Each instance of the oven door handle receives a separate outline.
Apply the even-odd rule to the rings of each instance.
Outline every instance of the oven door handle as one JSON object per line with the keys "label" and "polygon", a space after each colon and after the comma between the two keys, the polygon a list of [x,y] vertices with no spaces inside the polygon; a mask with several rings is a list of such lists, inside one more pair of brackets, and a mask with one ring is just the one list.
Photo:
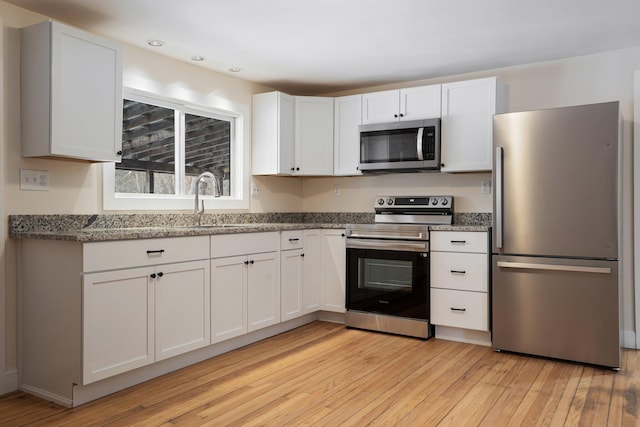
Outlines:
{"label": "oven door handle", "polygon": [[428,251],[428,242],[424,241],[419,242],[388,240],[362,239],[351,239],[347,238],[346,243],[346,249],[375,249],[397,251],[426,252]]}

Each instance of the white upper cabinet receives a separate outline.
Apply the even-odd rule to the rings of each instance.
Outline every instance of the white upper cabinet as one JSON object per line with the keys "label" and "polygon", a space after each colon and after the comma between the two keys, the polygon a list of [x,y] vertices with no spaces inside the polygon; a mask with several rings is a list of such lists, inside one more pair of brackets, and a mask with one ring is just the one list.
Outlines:
{"label": "white upper cabinet", "polygon": [[441,155],[441,172],[463,172],[486,171],[492,170],[492,142],[493,116],[496,112],[497,92],[497,81],[495,77],[451,83],[442,85]]}
{"label": "white upper cabinet", "polygon": [[116,43],[56,22],[46,21],[21,30],[21,85],[22,157],[54,157],[79,159],[93,161],[119,161],[121,156],[122,136],[122,47]]}
{"label": "white upper cabinet", "polygon": [[359,125],[362,119],[362,95],[351,95],[353,96],[336,97],[334,103],[334,175],[359,175],[362,173],[358,170],[360,147]]}
{"label": "white upper cabinet", "polygon": [[254,95],[252,99],[252,174],[260,175],[292,174],[291,168],[294,164],[294,97],[288,95],[281,92],[271,92]]}
{"label": "white upper cabinet", "polygon": [[253,140],[252,145],[252,174],[257,175],[333,175],[333,98],[290,96],[280,92],[270,92],[253,96],[252,121]]}
{"label": "white upper cabinet", "polygon": [[307,175],[333,175],[333,145],[334,127],[333,123],[334,117],[334,100],[330,97],[295,96],[295,130],[294,134],[295,138],[294,150],[295,154],[295,169],[294,174]]}
{"label": "white upper cabinet", "polygon": [[433,118],[439,118],[441,114],[441,85],[431,85],[410,88],[369,93],[362,95],[362,124],[380,123],[407,120],[417,120]]}

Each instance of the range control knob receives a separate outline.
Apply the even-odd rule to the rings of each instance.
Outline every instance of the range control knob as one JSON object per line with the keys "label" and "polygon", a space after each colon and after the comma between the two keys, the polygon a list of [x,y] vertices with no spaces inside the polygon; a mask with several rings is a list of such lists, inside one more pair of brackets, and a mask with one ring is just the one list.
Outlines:
{"label": "range control knob", "polygon": [[448,200],[445,198],[444,197],[441,201],[441,203],[444,207],[445,206],[448,204]]}
{"label": "range control knob", "polygon": [[379,198],[377,201],[377,204],[380,205],[384,205],[384,200],[383,198]]}
{"label": "range control knob", "polygon": [[393,205],[394,201],[392,198],[388,198],[387,200],[387,204],[389,205]]}
{"label": "range control knob", "polygon": [[434,206],[438,204],[438,200],[435,198],[433,198],[432,201],[432,205],[434,205]]}

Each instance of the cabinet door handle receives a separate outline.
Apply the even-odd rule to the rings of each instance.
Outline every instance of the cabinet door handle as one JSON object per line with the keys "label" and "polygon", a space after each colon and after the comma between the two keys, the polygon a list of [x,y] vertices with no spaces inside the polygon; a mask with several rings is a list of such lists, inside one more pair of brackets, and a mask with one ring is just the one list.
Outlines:
{"label": "cabinet door handle", "polygon": [[465,244],[466,242],[466,240],[450,240],[451,244]]}
{"label": "cabinet door handle", "polygon": [[249,263],[253,265],[255,261],[254,260],[250,260]]}
{"label": "cabinet door handle", "polygon": [[153,279],[157,278],[156,277],[156,275],[157,274],[154,273],[150,274],[150,277]]}
{"label": "cabinet door handle", "polygon": [[449,271],[453,274],[466,274],[466,271],[462,270],[451,270]]}
{"label": "cabinet door handle", "polygon": [[451,311],[464,312],[466,312],[466,308],[462,308],[450,307]]}
{"label": "cabinet door handle", "polygon": [[145,252],[149,255],[154,254],[161,254],[165,252],[164,248],[159,250],[148,250]]}
{"label": "cabinet door handle", "polygon": [[289,242],[296,242],[300,240],[299,238],[289,238],[289,240],[288,238]]}
{"label": "cabinet door handle", "polygon": [[163,275],[163,272],[160,272],[157,274],[159,278],[163,277],[164,273]]}
{"label": "cabinet door handle", "polygon": [[299,255],[301,256],[299,257],[303,257],[306,255],[303,253]]}
{"label": "cabinet door handle", "polygon": [[243,263],[246,265],[250,264],[249,263],[249,261],[247,260]]}
{"label": "cabinet door handle", "polygon": [[120,150],[115,153],[119,156],[120,156],[124,153],[122,152],[124,151]]}

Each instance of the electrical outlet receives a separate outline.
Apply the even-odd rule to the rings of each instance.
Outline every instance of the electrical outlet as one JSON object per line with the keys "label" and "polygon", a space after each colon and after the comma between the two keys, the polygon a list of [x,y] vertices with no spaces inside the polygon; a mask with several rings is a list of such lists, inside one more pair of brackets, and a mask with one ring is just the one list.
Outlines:
{"label": "electrical outlet", "polygon": [[491,182],[489,181],[481,181],[481,193],[484,194],[490,194],[491,192]]}
{"label": "electrical outlet", "polygon": [[49,171],[40,171],[34,170],[20,169],[20,190],[27,191],[49,191]]}
{"label": "electrical outlet", "polygon": [[260,191],[260,189],[256,184],[252,183],[251,186],[251,196],[254,197],[259,197]]}
{"label": "electrical outlet", "polygon": [[335,185],[334,188],[334,196],[338,197],[339,196],[341,195],[341,189],[340,185]]}

